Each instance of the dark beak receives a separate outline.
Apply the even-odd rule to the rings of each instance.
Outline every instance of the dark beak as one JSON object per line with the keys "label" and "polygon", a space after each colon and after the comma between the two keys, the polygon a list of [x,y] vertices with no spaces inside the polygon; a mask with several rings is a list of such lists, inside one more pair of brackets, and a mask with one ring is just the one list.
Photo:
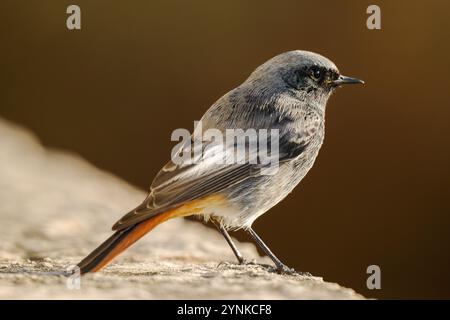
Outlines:
{"label": "dark beak", "polygon": [[364,84],[364,81],[359,79],[340,75],[338,79],[333,81],[334,86],[338,86],[346,84]]}

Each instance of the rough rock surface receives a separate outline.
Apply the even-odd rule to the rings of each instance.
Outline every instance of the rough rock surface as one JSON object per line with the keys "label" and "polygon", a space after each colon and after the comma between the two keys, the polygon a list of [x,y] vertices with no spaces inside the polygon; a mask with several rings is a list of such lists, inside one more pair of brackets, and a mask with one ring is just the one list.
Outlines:
{"label": "rough rock surface", "polygon": [[[44,149],[31,133],[0,118],[0,299],[106,299],[170,299],[184,298],[189,299],[359,299],[364,298],[351,290],[332,283],[328,283],[317,277],[287,276],[278,275],[263,267],[256,265],[241,266],[234,263],[234,256],[219,233],[196,222],[175,219],[158,227],[101,272],[82,277],[79,290],[75,278],[67,278],[61,274],[68,266],[77,262],[111,234],[110,227],[121,215],[142,200],[146,194],[116,177],[100,170],[72,153]],[[259,257],[252,244],[240,243],[240,247],[246,256],[257,258],[258,262],[271,263],[265,258]]]}

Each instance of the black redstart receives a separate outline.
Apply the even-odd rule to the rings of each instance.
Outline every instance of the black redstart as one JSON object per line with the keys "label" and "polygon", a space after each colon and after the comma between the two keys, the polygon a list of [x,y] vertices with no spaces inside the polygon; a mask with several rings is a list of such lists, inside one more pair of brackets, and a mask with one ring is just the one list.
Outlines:
{"label": "black redstart", "polygon": [[228,234],[227,230],[245,229],[254,241],[274,262],[278,273],[295,273],[276,257],[251,228],[253,221],[287,196],[312,167],[324,139],[324,119],[326,103],[333,91],[341,85],[363,83],[363,81],[341,75],[333,62],[320,55],[305,51],[291,51],[276,56],[260,66],[239,86],[223,96],[211,106],[201,119],[203,130],[212,129],[222,133],[230,129],[277,130],[277,149],[271,148],[271,155],[277,155],[277,170],[270,174],[264,173],[262,163],[243,162],[219,164],[211,159],[215,157],[206,151],[198,161],[175,162],[172,158],[157,175],[144,202],[123,217],[113,226],[114,234],[78,264],[81,273],[98,271],[123,251],[160,223],[175,217],[199,215],[212,221],[224,236],[241,264],[245,261]]}

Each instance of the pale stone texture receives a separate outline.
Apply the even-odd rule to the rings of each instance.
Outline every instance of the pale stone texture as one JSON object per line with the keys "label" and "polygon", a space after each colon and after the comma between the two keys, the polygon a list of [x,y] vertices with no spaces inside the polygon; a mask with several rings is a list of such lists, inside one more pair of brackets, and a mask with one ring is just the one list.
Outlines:
{"label": "pale stone texture", "polygon": [[[158,227],[101,272],[82,277],[80,289],[68,289],[68,279],[60,274],[68,266],[77,262],[111,234],[110,227],[125,212],[144,199],[145,192],[137,189],[116,177],[98,169],[76,155],[66,152],[45,149],[31,133],[0,118],[0,298],[5,299],[110,299],[275,299],[359,299],[364,298],[351,290],[332,283],[328,283],[317,277],[281,276],[263,267],[254,265],[241,266],[234,263],[235,259],[227,244],[219,233],[196,222],[174,219]],[[246,243],[238,243],[245,256],[257,258],[259,262],[270,264],[269,259],[259,257],[253,245]]]}

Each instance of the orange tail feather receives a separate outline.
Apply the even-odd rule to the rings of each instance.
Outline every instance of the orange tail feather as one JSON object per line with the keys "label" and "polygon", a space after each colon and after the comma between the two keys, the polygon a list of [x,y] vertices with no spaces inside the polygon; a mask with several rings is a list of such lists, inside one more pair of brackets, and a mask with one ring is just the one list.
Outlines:
{"label": "orange tail feather", "polygon": [[218,195],[212,195],[205,198],[192,201],[184,205],[156,215],[125,229],[117,231],[109,238],[77,265],[80,269],[81,274],[98,271],[105,266],[115,257],[125,250],[147,233],[159,224],[171,218],[197,214],[201,213],[204,208],[211,205],[216,205],[223,204],[223,198]]}
{"label": "orange tail feather", "polygon": [[169,211],[160,214],[124,230],[118,231],[114,234],[95,250],[78,264],[81,274],[98,271],[109,263],[114,258],[125,250],[147,233],[161,223],[171,218],[173,215],[173,211]]}

